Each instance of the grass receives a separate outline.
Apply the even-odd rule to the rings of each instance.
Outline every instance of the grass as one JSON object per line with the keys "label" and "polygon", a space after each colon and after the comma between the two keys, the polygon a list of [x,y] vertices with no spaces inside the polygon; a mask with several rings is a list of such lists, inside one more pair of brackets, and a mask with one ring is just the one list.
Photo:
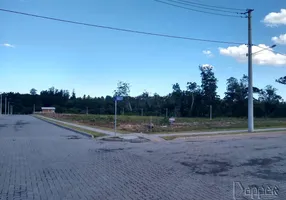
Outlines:
{"label": "grass", "polygon": [[93,131],[81,128],[75,126],[69,125],[63,123],[57,122],[44,118],[43,118],[39,116],[35,116],[38,117],[46,121],[48,121],[54,124],[56,124],[62,127],[63,127],[76,131],[84,133],[86,133],[93,136],[94,138],[99,137],[105,136],[105,134],[100,133]]}
{"label": "grass", "polygon": [[[168,120],[163,117],[135,116],[119,115],[117,119],[117,128],[118,132],[122,133],[139,132],[152,134],[153,133],[165,133],[188,132],[209,131],[232,130],[238,130],[247,128],[247,118],[214,118],[212,121],[207,118],[176,118],[176,122],[171,126],[168,121]],[[53,115],[46,115],[47,117],[51,117],[60,120],[74,123],[88,126],[95,127],[105,130],[113,130],[114,124],[114,115],[101,115],[69,114],[55,114]],[[254,122],[256,128],[282,128],[286,127],[286,118],[256,118]],[[153,127],[151,130],[149,124],[152,123]]]}
{"label": "grass", "polygon": [[184,138],[188,137],[186,138],[197,137],[212,136],[216,136],[231,135],[237,135],[246,134],[249,132],[237,132],[233,133],[229,133],[213,134],[201,134],[185,135],[179,135],[165,136],[161,137],[166,140],[173,140],[179,138]]}
{"label": "grass", "polygon": [[[81,125],[83,125],[109,131],[114,131],[114,124],[112,123],[112,127],[107,125],[109,121],[112,116],[106,117],[109,115],[103,115],[99,117],[101,118],[97,118],[91,117],[94,115],[87,115],[81,114],[83,115],[63,114],[42,114],[43,116],[55,119],[62,121],[76,124]],[[120,133],[126,134],[130,133],[129,131],[117,129],[117,132]],[[113,123],[114,121],[114,119],[112,117],[112,121]],[[93,123],[96,121],[98,123]]]}

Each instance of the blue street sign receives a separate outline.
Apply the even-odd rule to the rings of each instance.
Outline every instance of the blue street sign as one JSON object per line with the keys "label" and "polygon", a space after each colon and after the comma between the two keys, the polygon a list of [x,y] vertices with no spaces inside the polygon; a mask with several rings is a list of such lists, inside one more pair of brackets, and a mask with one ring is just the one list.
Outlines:
{"label": "blue street sign", "polygon": [[122,101],[123,99],[124,98],[119,96],[114,99],[117,101]]}

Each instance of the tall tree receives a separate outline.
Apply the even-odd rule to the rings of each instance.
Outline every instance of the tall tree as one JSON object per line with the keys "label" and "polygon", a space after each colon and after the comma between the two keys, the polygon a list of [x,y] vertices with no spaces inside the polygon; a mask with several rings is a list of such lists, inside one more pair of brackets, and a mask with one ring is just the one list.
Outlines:
{"label": "tall tree", "polygon": [[263,102],[274,103],[280,102],[278,101],[282,99],[282,97],[281,96],[277,94],[277,89],[270,85],[267,85],[264,90],[261,90],[259,96],[259,100]]}
{"label": "tall tree", "polygon": [[30,91],[31,96],[32,95],[36,95],[37,94],[37,90],[34,88],[33,87]]}
{"label": "tall tree", "polygon": [[119,96],[125,97],[127,100],[127,104],[130,111],[132,111],[132,107],[130,101],[129,102],[130,87],[131,87],[130,84],[125,82],[119,81],[117,85],[117,89],[115,90],[114,91],[114,97]]}
{"label": "tall tree", "polygon": [[73,100],[77,99],[76,98],[75,90],[73,88],[72,94],[70,99]]}
{"label": "tall tree", "polygon": [[130,92],[130,84],[125,82],[119,81],[117,85],[117,89],[115,90],[114,91],[114,96],[120,96],[125,97],[129,96]]}
{"label": "tall tree", "polygon": [[247,113],[247,87],[247,76],[243,75],[239,82],[235,77],[230,77],[227,81],[227,86],[224,99],[227,110],[225,111],[227,112],[229,116],[234,116],[238,117],[241,116],[245,116]]}
{"label": "tall tree", "polygon": [[191,93],[192,99],[190,111],[191,115],[192,115],[194,103],[195,101],[195,94],[193,93],[197,92],[197,89],[198,87],[196,82],[188,82],[187,85],[187,91],[189,91]]}
{"label": "tall tree", "polygon": [[203,112],[204,114],[208,113],[208,107],[211,106],[215,109],[216,109],[217,92],[216,93],[217,87],[217,80],[215,76],[213,71],[213,67],[209,65],[202,65],[204,66],[199,66],[199,68],[201,72],[201,91],[203,96],[203,100],[202,104],[204,105]]}
{"label": "tall tree", "polygon": [[181,93],[180,85],[177,83],[175,85],[174,83],[172,87],[173,89],[173,93]]}
{"label": "tall tree", "polygon": [[217,96],[217,91],[216,93],[217,87],[217,79],[214,74],[213,69],[210,65],[209,67],[203,66],[199,66],[199,68],[201,72],[201,85],[202,93],[204,96],[207,104],[209,105],[214,101]]}
{"label": "tall tree", "polygon": [[282,77],[278,78],[280,79],[276,79],[276,83],[277,81],[278,83],[286,85],[286,76]]}
{"label": "tall tree", "polygon": [[277,89],[270,85],[267,85],[264,90],[260,90],[259,96],[259,100],[264,104],[264,112],[265,116],[268,116],[272,114],[275,110],[279,104],[279,102],[282,98],[281,96],[277,94]]}
{"label": "tall tree", "polygon": [[174,116],[177,116],[179,114],[180,117],[182,111],[181,110],[181,102],[182,92],[180,88],[180,85],[178,83],[174,83],[176,84],[173,84],[172,89],[173,87],[173,91],[171,97],[172,95],[174,106]]}

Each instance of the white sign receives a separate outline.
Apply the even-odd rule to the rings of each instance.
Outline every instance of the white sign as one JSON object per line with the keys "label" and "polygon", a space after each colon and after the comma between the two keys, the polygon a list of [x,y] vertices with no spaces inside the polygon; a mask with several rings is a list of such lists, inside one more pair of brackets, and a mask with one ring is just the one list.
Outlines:
{"label": "white sign", "polygon": [[169,122],[172,123],[176,122],[175,121],[175,118],[171,117],[173,118],[169,118]]}

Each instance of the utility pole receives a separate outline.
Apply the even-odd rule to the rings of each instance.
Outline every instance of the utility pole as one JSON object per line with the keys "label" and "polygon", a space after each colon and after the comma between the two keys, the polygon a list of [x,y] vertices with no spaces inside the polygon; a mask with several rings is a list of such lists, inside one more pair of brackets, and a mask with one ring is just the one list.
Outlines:
{"label": "utility pole", "polygon": [[254,131],[254,127],[253,110],[253,78],[252,59],[252,19],[252,12],[255,10],[251,9],[249,9],[247,10],[248,18],[248,132],[252,132]]}
{"label": "utility pole", "polygon": [[7,97],[5,97],[5,116],[7,113]]}
{"label": "utility pole", "polygon": [[117,122],[117,97],[115,100],[115,112],[114,121],[115,119],[114,124],[114,131],[116,137],[116,128],[117,124],[116,126]]}
{"label": "utility pole", "polygon": [[11,107],[11,115],[13,115],[13,104]]}

